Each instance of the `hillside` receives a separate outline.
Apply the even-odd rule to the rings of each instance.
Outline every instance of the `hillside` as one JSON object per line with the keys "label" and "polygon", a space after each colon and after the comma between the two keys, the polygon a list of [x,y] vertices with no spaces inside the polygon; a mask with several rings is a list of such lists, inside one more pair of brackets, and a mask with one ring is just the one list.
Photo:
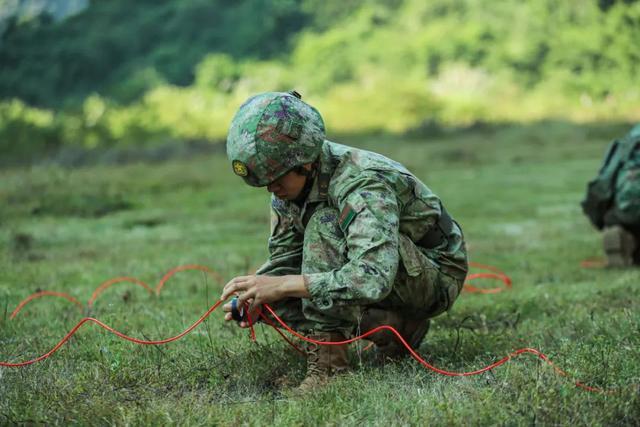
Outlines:
{"label": "hillside", "polygon": [[0,36],[2,36],[9,27],[15,28],[16,25],[34,20],[39,20],[44,17],[49,20],[55,22],[63,21],[69,17],[79,13],[89,6],[89,0],[0,0]]}
{"label": "hillside", "polygon": [[640,2],[631,0],[503,2],[491,3],[475,0],[312,1],[308,0],[125,1],[91,2],[86,10],[60,22],[44,18],[14,24],[3,34],[0,55],[0,149],[10,152],[33,152],[48,146],[73,145],[85,147],[152,144],[169,140],[219,140],[224,137],[231,114],[247,96],[258,91],[296,88],[323,112],[331,132],[365,132],[424,133],[441,126],[465,126],[479,122],[524,122],[548,119],[579,121],[634,121],[640,118]]}
{"label": "hillside", "polygon": [[[0,73],[0,97],[17,97],[33,105],[55,107],[81,100],[94,91],[121,100],[132,100],[142,95],[144,91],[159,83],[186,85],[193,82],[195,67],[208,52],[223,52],[239,58],[246,57],[266,58],[275,54],[289,35],[300,29],[304,21],[296,8],[278,6],[278,2],[178,1],[136,1],[115,0],[106,2],[95,1],[82,13],[64,21],[47,20],[47,15],[10,27],[3,37],[3,47],[0,51],[0,62],[4,65]],[[153,70],[155,79],[148,79],[145,70]]]}

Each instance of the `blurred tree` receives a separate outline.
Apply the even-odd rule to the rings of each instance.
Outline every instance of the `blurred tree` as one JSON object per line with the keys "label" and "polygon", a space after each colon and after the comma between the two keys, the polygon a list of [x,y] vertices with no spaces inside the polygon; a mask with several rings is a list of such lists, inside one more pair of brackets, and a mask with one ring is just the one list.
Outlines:
{"label": "blurred tree", "polygon": [[[300,8],[299,0],[189,0],[139,0],[132,2],[126,0],[94,1],[87,10],[63,22],[32,20],[23,24],[13,23],[4,33],[0,47],[0,97],[18,97],[34,105],[58,107],[70,104],[80,104],[85,96],[93,92],[108,96],[118,95],[118,101],[128,101],[135,97],[119,87],[128,76],[135,76],[139,70],[154,69],[160,77],[157,81],[165,80],[173,84],[187,85],[194,81],[194,66],[210,52],[226,53],[236,58],[268,58],[276,56],[286,56],[291,37],[304,27],[308,20]],[[140,85],[123,83],[133,90]]]}

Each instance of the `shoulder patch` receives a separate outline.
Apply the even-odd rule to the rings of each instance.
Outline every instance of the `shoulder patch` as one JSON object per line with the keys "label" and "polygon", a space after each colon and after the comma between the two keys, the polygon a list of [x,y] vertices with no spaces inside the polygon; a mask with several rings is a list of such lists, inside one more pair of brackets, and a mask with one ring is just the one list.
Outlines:
{"label": "shoulder patch", "polygon": [[339,217],[339,221],[340,227],[344,232],[355,217],[356,215],[356,211],[350,204],[346,204],[342,210]]}

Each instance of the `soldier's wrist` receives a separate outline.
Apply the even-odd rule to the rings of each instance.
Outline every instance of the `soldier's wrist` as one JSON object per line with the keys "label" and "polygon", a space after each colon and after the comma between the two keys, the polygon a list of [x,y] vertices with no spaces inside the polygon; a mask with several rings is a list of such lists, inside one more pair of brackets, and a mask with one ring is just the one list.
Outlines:
{"label": "soldier's wrist", "polygon": [[289,275],[285,277],[283,285],[283,297],[308,298],[310,295],[307,289],[306,281],[303,275]]}

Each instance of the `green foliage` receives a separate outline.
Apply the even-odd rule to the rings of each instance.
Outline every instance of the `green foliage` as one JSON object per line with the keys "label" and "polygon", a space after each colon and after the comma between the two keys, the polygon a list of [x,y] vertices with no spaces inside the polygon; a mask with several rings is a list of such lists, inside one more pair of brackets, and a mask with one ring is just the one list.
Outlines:
{"label": "green foliage", "polygon": [[0,97],[18,97],[32,104],[55,107],[78,101],[93,92],[106,93],[123,96],[119,100],[131,100],[141,88],[137,86],[132,94],[122,93],[125,89],[117,89],[122,82],[150,68],[162,79],[172,84],[187,85],[193,81],[195,67],[209,52],[216,51],[239,57],[266,58],[285,54],[289,38],[307,22],[295,0],[247,0],[239,1],[217,0],[195,0],[186,2],[178,0],[144,0],[133,2],[122,0],[94,1],[84,12],[60,23],[38,24],[32,21],[22,25],[14,25],[5,32],[0,47]]}
{"label": "green foliage", "polygon": [[[27,106],[21,100],[16,99],[0,103],[0,152],[28,159],[31,155],[41,153],[49,148],[57,146],[61,143],[61,135],[59,124],[51,112]],[[4,159],[0,158],[0,164],[4,163]]]}
{"label": "green foliage", "polygon": [[198,65],[195,70],[196,78],[195,85],[201,89],[210,89],[225,93],[230,92],[237,81],[241,76],[241,70],[230,56],[222,54],[213,54],[205,57]]}
{"label": "green foliage", "polygon": [[[640,1],[505,1],[490,3],[476,0],[312,1],[305,0],[181,1],[176,0],[128,2],[116,0],[94,3],[82,13],[60,23],[31,21],[9,27],[0,45],[0,96],[5,104],[16,98],[55,118],[47,125],[33,126],[27,117],[21,133],[31,132],[25,151],[39,151],[44,144],[90,147],[157,144],[169,140],[223,141],[231,115],[247,97],[261,91],[298,89],[308,101],[321,109],[331,134],[382,131],[417,134],[434,122],[439,126],[469,126],[479,122],[521,122],[559,118],[580,121],[640,119]],[[11,139],[19,127],[0,121],[0,133]],[[6,155],[18,156],[10,145]]]}

